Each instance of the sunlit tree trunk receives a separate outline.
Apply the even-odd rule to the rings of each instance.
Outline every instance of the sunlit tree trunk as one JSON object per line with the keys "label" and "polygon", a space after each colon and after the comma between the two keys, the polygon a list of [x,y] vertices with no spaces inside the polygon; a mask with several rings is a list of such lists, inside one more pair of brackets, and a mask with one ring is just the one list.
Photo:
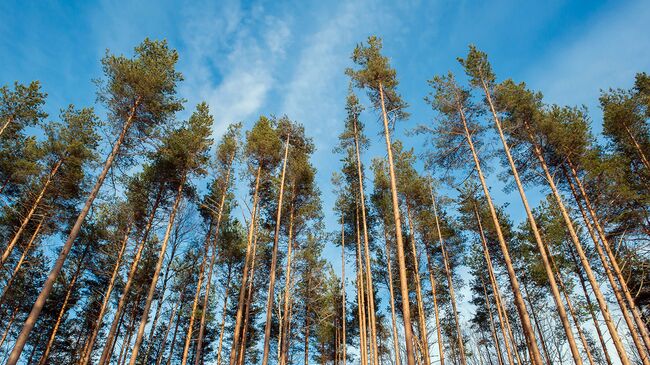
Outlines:
{"label": "sunlit tree trunk", "polygon": [[[138,265],[153,225],[156,213],[163,194],[161,187],[158,191],[145,227],[142,239],[137,247],[129,272],[127,280],[119,299],[118,304],[111,327],[107,336],[103,351],[98,364],[103,365],[107,364],[110,360],[110,356],[118,327],[121,320],[123,310],[138,267]],[[94,330],[98,332],[101,324],[100,318],[98,318],[98,324]],[[91,354],[94,341],[90,341],[88,347]]]}
{"label": "sunlit tree trunk", "polygon": [[132,106],[118,138],[114,144],[112,149],[105,162],[102,170],[70,232],[68,237],[61,250],[34,304],[30,313],[25,322],[7,362],[7,365],[16,365],[31,332],[41,312],[50,293],[71,249],[73,244],[81,230],[81,227],[113,163],[119,152],[136,113],[136,109],[140,102],[139,98],[134,101]]}
{"label": "sunlit tree trunk", "polygon": [[[185,303],[183,300],[180,307],[178,311],[177,316],[175,323],[175,327],[174,332],[172,338],[172,342],[170,343],[169,356],[166,362],[166,365],[170,365],[173,355],[176,343],[177,336],[180,322],[181,316],[183,312],[183,308]],[[164,348],[163,350],[163,355],[164,353]],[[162,356],[161,359],[162,361]]]}
{"label": "sunlit tree trunk", "polygon": [[[597,280],[575,230],[571,219],[555,184],[553,175],[550,172],[543,155],[529,127],[526,125],[530,140],[533,146],[533,151],[539,162],[544,172],[547,181],[556,201],[563,218],[568,231],[581,263],[585,270],[585,272],[594,292],[598,304],[615,347],[623,365],[629,365],[630,361],[615,324],[611,316],[608,306],[600,289],[600,286]],[[650,365],[650,359],[643,355],[643,349],[640,350],[644,365]]]}
{"label": "sunlit tree trunk", "polygon": [[267,365],[269,356],[272,312],[273,302],[275,297],[274,290],[276,275],[276,270],[279,238],[282,214],[284,185],[286,171],[288,151],[289,149],[290,134],[287,134],[285,145],[283,164],[280,182],[277,213],[273,248],[271,261],[269,285],[266,308],[266,315],[264,343],[262,365]]}
{"label": "sunlit tree trunk", "polygon": [[167,246],[175,219],[183,194],[183,190],[187,175],[185,171],[179,182],[174,203],[173,204],[166,230],[164,235],[154,273],[149,289],[142,315],[136,338],[130,358],[129,365],[135,365],[141,344],[144,338],[144,333],[148,318],[149,312],[162,266],[164,259]]}
{"label": "sunlit tree trunk", "polygon": [[525,295],[533,317],[533,321],[537,330],[539,337],[540,342],[544,353],[545,360],[547,365],[551,365],[553,364],[544,334],[540,325],[540,323],[536,313],[537,312],[531,301],[531,297],[528,290],[528,286],[524,278],[523,284]]}
{"label": "sunlit tree trunk", "polygon": [[18,229],[13,235],[11,241],[7,245],[0,259],[0,267],[4,266],[10,255],[14,247],[18,242],[23,232],[33,217],[53,179],[63,162],[63,159],[59,159],[46,178],[40,191],[28,212],[21,222],[21,224]]}
{"label": "sunlit tree trunk", "polygon": [[4,304],[4,300],[7,293],[13,282],[17,276],[29,252],[39,233],[46,218],[47,217],[43,216],[36,227],[26,246],[11,275],[7,281],[0,296],[0,306]]}
{"label": "sunlit tree trunk", "polygon": [[[218,210],[214,237],[214,241],[212,247],[212,254],[206,282],[206,288],[202,307],[199,332],[197,341],[196,350],[195,365],[200,365],[200,361],[202,361],[202,352],[203,340],[206,322],[206,314],[209,301],[213,270],[216,261],[217,253],[217,244],[220,232],[220,226],[229,186],[233,162],[235,157],[235,153],[233,153],[229,164],[224,183],[224,188]],[[226,286],[225,300],[227,303],[228,288]],[[230,277],[228,277],[228,282],[229,284]]]}
{"label": "sunlit tree trunk", "polygon": [[256,257],[256,252],[258,237],[257,227],[256,225],[254,235],[252,253],[252,258],[251,268],[249,273],[247,293],[245,304],[246,305],[246,309],[244,317],[244,324],[242,330],[242,337],[240,346],[238,350],[239,352],[238,356],[237,363],[241,365],[245,362],[245,356],[247,337],[247,332],[249,327],[250,309],[253,302],[253,296],[254,292],[253,288],[255,275]]}
{"label": "sunlit tree trunk", "polygon": [[[346,337],[346,325],[347,319],[346,308],[347,304],[346,299],[346,290],[345,267],[346,263],[345,254],[345,228],[343,220],[343,215],[342,213],[341,224],[341,238],[342,254],[341,267],[342,273],[341,277],[342,287],[341,289],[342,303],[342,361],[343,365],[346,365],[347,357],[346,350],[347,346]],[[393,329],[394,327],[394,317],[393,319]],[[392,298],[392,291],[391,296]]]}
{"label": "sunlit tree trunk", "polygon": [[127,228],[115,262],[115,265],[113,270],[107,287],[104,293],[101,307],[94,324],[93,330],[87,342],[86,343],[82,352],[79,364],[85,365],[89,362],[93,346],[100,330],[104,315],[105,315],[116,280],[119,274],[119,271],[132,227],[131,223]]}
{"label": "sunlit tree trunk", "polygon": [[407,361],[407,365],[415,365],[415,357],[413,345],[413,337],[411,325],[410,309],[408,283],[401,224],[397,186],[392,151],[392,147],[390,137],[388,117],[385,105],[383,86],[379,83],[379,89],[386,144],[389,167],[391,192],[395,227],[397,253],[402,301],[402,309],[404,324],[404,331],[406,347]]}
{"label": "sunlit tree trunk", "polygon": [[219,334],[219,338],[217,352],[217,365],[221,365],[221,361],[223,341],[225,330],[224,332],[225,327],[225,323],[227,312],[227,306],[229,297],[231,277],[232,275],[232,267],[229,267],[228,271],[226,284],[224,296],[224,303],[222,311],[222,315]]}
{"label": "sunlit tree trunk", "polygon": [[[499,341],[496,332],[493,317],[493,315],[485,283],[482,277],[480,278],[482,285],[484,296],[485,302],[488,313],[489,320],[491,333],[493,339],[497,357],[498,364],[503,365],[503,358],[501,349]],[[488,358],[490,358],[488,351]]]}
{"label": "sunlit tree trunk", "polygon": [[291,284],[293,244],[293,236],[294,205],[291,202],[290,210],[289,225],[288,238],[287,259],[285,273],[285,284],[283,316],[281,324],[280,347],[281,351],[280,353],[279,364],[285,365],[288,354],[288,330],[290,321],[289,314],[289,307]]}
{"label": "sunlit tree trunk", "polygon": [[622,124],[623,126],[626,131],[626,133],[632,142],[642,162],[646,169],[650,170],[650,161],[643,151],[640,145],[634,136],[631,132],[628,126],[623,123]]}
{"label": "sunlit tree trunk", "polygon": [[184,365],[187,363],[193,332],[196,315],[196,311],[200,297],[205,268],[209,252],[210,242],[210,238],[212,234],[212,223],[210,223],[205,239],[203,256],[198,275],[198,279],[196,287],[195,294],[190,314],[189,326],[186,335],[185,342],[181,364]]}
{"label": "sunlit tree trunk", "polygon": [[0,338],[0,347],[1,349],[8,335],[13,324],[19,309],[20,309],[18,305],[13,310],[11,315],[7,323],[5,330]]}
{"label": "sunlit tree trunk", "polygon": [[255,185],[253,197],[253,203],[251,215],[251,220],[249,224],[246,255],[238,299],[238,306],[230,354],[229,364],[232,365],[236,364],[236,359],[239,351],[240,335],[242,331],[242,324],[244,304],[247,289],[247,274],[251,258],[252,243],[255,226],[256,213],[258,202],[258,194],[261,171],[261,167],[258,167],[256,174]]}
{"label": "sunlit tree trunk", "polygon": [[364,271],[362,261],[359,216],[359,210],[357,205],[356,214],[356,231],[357,253],[356,261],[357,269],[357,300],[359,315],[359,325],[360,349],[361,365],[368,365],[367,354],[367,342],[366,337],[367,331],[366,327],[365,302],[364,275]]}
{"label": "sunlit tree trunk", "polygon": [[463,338],[459,320],[455,294],[451,272],[449,267],[448,258],[441,232],[435,196],[433,193],[433,189],[430,187],[431,198],[434,211],[434,217],[442,255],[445,272],[447,278],[449,291],[452,307],[457,334],[457,339],[459,348],[461,364],[466,365],[466,358]]}
{"label": "sunlit tree trunk", "polygon": [[[514,359],[509,345],[508,344],[508,335],[504,326],[505,321],[504,318],[507,319],[507,314],[504,307],[501,302],[501,296],[497,285],[491,258],[481,220],[477,207],[475,205],[474,209],[482,245],[482,249],[484,256],[492,289],[496,304],[500,328],[504,341],[504,343],[509,364],[514,365]],[[516,346],[514,342],[514,338],[511,339],[516,352]]]}
{"label": "sunlit tree trunk", "polygon": [[501,229],[491,196],[481,168],[477,153],[475,149],[462,106],[457,101],[457,108],[461,118],[466,139],[470,148],[478,176],[485,195],[495,228],[499,242],[500,248],[504,257],[506,268],[512,289],[516,307],[520,318],[528,349],[530,353],[531,361],[533,365],[542,365],[543,361],[541,357],[535,336],[519,285],[514,269],[507,245]]}
{"label": "sunlit tree trunk", "polygon": [[164,355],[167,339],[170,331],[175,322],[176,314],[180,310],[182,310],[182,304],[184,303],[183,299],[184,295],[184,292],[181,292],[178,300],[175,304],[169,317],[169,322],[167,325],[164,333],[162,339],[156,358],[156,365],[160,365],[162,361]]}
{"label": "sunlit tree trunk", "polygon": [[[392,259],[391,258],[390,242],[386,231],[386,227],[383,228],[384,235],[386,255],[386,259],[388,278],[388,283],[390,298],[391,317],[392,331],[394,351],[395,361],[395,365],[401,365],[401,360],[399,344],[399,340],[397,330],[397,317],[396,313],[395,304],[392,272],[391,263]],[[442,361],[440,365],[444,365]],[[435,305],[435,298],[434,303]]]}
{"label": "sunlit tree trunk", "polygon": [[[571,172],[575,186],[564,167],[565,178],[568,182],[574,197],[589,231],[611,285],[621,308],[622,312],[626,313],[625,302],[622,300],[620,292],[623,292],[626,302],[629,307],[642,338],[646,349],[650,349],[650,337],[646,325],[641,316],[627,285],[627,282],[623,276],[617,259],[613,252],[603,228],[596,214],[594,209],[574,166],[570,158],[567,158],[567,163]],[[583,206],[580,202],[581,197],[593,222],[599,237],[604,247],[619,285],[616,284],[606,259],[591,227]],[[635,335],[635,330],[626,319],[628,327],[633,335]],[[575,185],[579,187],[580,195],[576,192]],[[640,356],[648,356],[646,354]]]}
{"label": "sunlit tree trunk", "polygon": [[415,231],[413,225],[410,205],[408,199],[406,201],[407,216],[411,238],[411,248],[414,265],[414,274],[416,285],[416,296],[418,304],[418,312],[420,332],[422,352],[424,359],[424,364],[429,365],[430,363],[428,336],[426,325],[426,318],[424,312],[424,304],[422,298],[421,281],[419,267],[419,257],[416,246],[416,242]]}

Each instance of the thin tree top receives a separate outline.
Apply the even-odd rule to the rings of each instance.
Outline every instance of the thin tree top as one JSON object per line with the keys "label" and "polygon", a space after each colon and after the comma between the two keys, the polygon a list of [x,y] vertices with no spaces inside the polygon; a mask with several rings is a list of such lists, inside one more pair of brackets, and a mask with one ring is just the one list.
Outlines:
{"label": "thin tree top", "polygon": [[376,36],[370,36],[367,41],[367,45],[363,44],[358,44],[355,48],[352,55],[352,61],[360,67],[357,71],[348,67],[345,72],[353,81],[356,87],[367,89],[371,101],[376,109],[381,109],[381,101],[380,88],[384,94],[386,110],[394,115],[395,119],[399,119],[403,120],[408,118],[408,114],[404,110],[407,106],[397,91],[398,79],[397,81],[396,72],[390,65],[389,59],[381,54],[382,44],[382,39]]}
{"label": "thin tree top", "polygon": [[484,86],[490,89],[493,87],[496,79],[495,75],[488,60],[487,54],[477,49],[474,45],[470,45],[468,54],[466,58],[458,58],[458,60],[465,69],[466,74],[469,76],[471,85],[475,87],[483,88]]}
{"label": "thin tree top", "polygon": [[13,91],[7,85],[0,87],[0,125],[3,125],[9,121],[7,132],[11,131],[14,133],[19,132],[23,127],[33,125],[48,116],[43,112],[42,107],[45,102],[46,94],[41,91],[41,86],[39,81],[33,81],[28,85],[23,85],[15,81]]}

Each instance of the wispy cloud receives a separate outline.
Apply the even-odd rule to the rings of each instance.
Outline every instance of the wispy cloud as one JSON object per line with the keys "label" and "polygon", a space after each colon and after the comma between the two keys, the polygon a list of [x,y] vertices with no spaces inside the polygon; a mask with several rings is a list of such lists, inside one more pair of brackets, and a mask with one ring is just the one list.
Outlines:
{"label": "wispy cloud", "polygon": [[184,54],[188,71],[183,93],[192,102],[207,101],[217,121],[216,134],[220,134],[229,123],[247,119],[257,113],[264,104],[268,94],[274,85],[274,71],[285,55],[286,46],[291,36],[291,32],[287,21],[263,14],[259,9],[244,10],[239,3],[232,1],[215,5],[198,6],[186,15],[186,25],[181,32],[186,48]]}

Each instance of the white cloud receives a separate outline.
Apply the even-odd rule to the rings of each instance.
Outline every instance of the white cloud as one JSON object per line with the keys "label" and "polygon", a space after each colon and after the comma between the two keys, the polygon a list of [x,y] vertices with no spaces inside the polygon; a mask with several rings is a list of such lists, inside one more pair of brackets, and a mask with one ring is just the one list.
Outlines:
{"label": "white cloud", "polygon": [[199,6],[194,9],[201,9],[187,14],[186,27],[182,31],[182,36],[187,48],[184,52],[188,67],[186,74],[188,78],[184,84],[183,94],[188,96],[189,102],[207,101],[217,122],[215,134],[220,135],[229,123],[244,120],[254,116],[264,104],[267,96],[274,84],[274,72],[279,62],[284,56],[286,45],[291,35],[287,21],[270,16],[256,15],[262,12],[245,13],[237,2],[231,1],[217,6]]}

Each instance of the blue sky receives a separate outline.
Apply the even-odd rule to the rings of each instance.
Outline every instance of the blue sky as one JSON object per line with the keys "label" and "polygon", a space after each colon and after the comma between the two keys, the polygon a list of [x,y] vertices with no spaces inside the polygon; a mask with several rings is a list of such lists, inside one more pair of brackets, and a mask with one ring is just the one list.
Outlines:
{"label": "blue sky", "polygon": [[[600,89],[612,87],[630,87],[637,71],[650,71],[650,7],[647,1],[413,1],[363,0],[337,3],[325,1],[262,1],[248,2],[226,1],[144,1],[119,3],[115,1],[26,1],[0,1],[0,84],[39,79],[49,95],[47,110],[53,117],[69,103],[85,106],[94,104],[95,92],[91,79],[101,77],[100,60],[107,48],[116,53],[128,53],[145,37],[167,39],[180,53],[179,69],[186,76],[179,93],[188,100],[186,111],[202,99],[208,102],[217,121],[215,136],[219,136],[229,122],[243,121],[249,126],[261,114],[284,114],[303,123],[319,149],[312,159],[319,171],[319,183],[324,195],[324,206],[330,228],[335,224],[331,211],[333,200],[328,183],[332,172],[340,167],[331,151],[342,126],[344,101],[348,82],[342,71],[350,65],[349,55],[356,44],[372,33],[383,37],[385,54],[389,56],[401,82],[399,89],[410,106],[411,120],[397,127],[395,137],[405,139],[407,146],[421,148],[419,138],[406,136],[404,131],[432,119],[432,113],[422,99],[428,92],[426,81],[436,74],[460,70],[455,59],[465,54],[468,44],[473,43],[488,53],[499,79],[511,77],[543,92],[548,102],[564,104],[584,104],[590,108],[595,130],[599,130],[600,118],[597,101]],[[365,116],[372,144],[365,159],[386,154],[375,115],[369,114]],[[500,204],[513,200],[509,209],[515,218],[521,218],[519,197],[504,195],[493,178],[495,198]],[[328,247],[328,256],[337,258],[338,252]]]}

